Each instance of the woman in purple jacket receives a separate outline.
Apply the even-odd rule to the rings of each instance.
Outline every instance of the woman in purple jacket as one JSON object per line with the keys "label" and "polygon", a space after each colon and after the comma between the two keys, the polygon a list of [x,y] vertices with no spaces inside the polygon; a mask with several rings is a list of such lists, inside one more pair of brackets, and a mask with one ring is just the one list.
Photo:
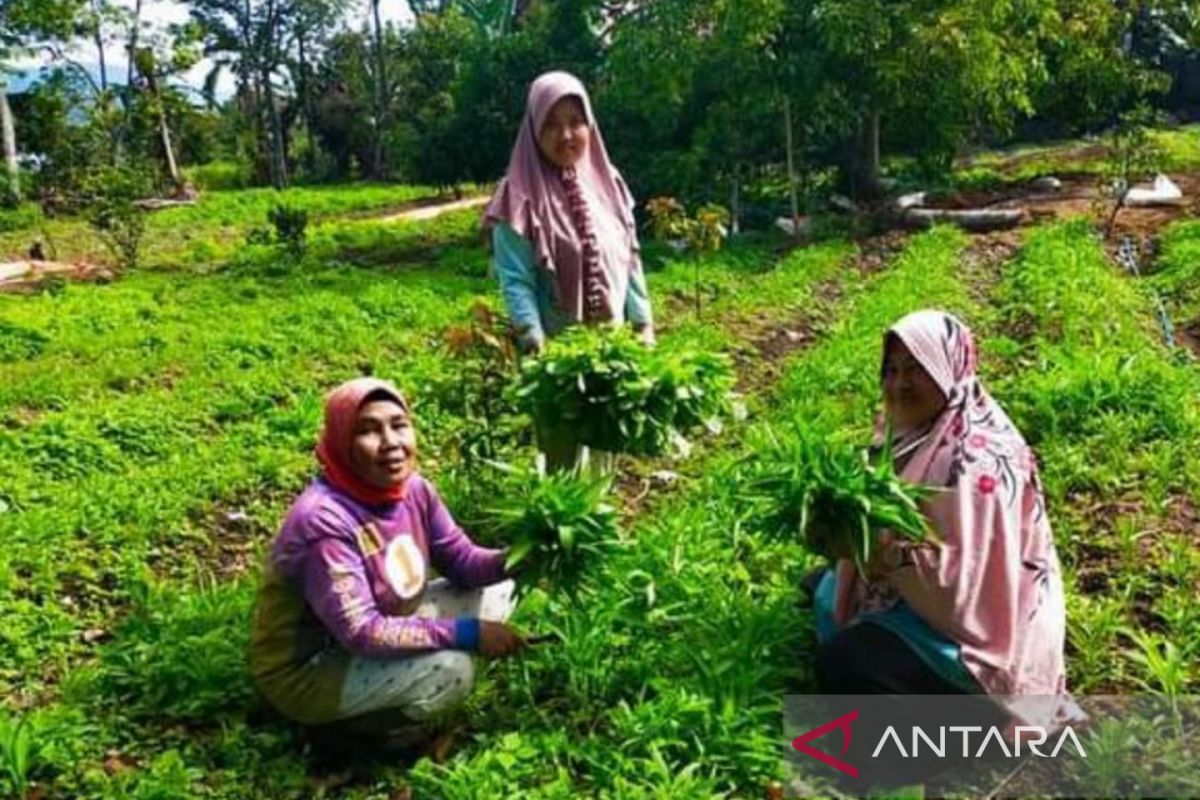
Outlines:
{"label": "woman in purple jacket", "polygon": [[[319,730],[356,733],[384,733],[403,738],[427,736],[426,722],[465,700],[474,683],[472,652],[498,658],[518,652],[525,643],[505,623],[512,609],[513,581],[505,579],[505,552],[476,546],[454,521],[432,485],[415,472],[416,442],[408,405],[399,391],[388,382],[362,377],[339,386],[327,399],[324,428],[316,453],[323,470],[294,503],[270,552],[254,618],[250,657],[253,676],[267,701],[286,717]],[[427,581],[431,567],[444,577]]]}

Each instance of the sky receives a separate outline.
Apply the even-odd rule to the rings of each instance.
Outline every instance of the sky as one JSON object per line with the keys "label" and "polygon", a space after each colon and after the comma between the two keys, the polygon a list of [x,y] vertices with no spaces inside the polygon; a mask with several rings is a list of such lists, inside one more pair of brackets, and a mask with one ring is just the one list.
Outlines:
{"label": "sky", "polygon": [[[186,21],[188,17],[188,4],[180,0],[143,0],[142,18],[153,28],[161,30],[172,24]],[[402,24],[411,23],[412,17],[406,0],[380,0],[380,14],[384,22],[392,21]],[[125,76],[127,69],[127,63],[121,42],[115,42],[106,47],[106,59],[110,80],[115,76]],[[90,68],[98,61],[94,45],[81,43],[69,51],[69,56]],[[181,80],[199,89],[212,66],[211,62],[204,59],[183,76]],[[51,58],[44,53],[33,57],[19,60],[14,66],[27,72],[34,71],[51,63]],[[359,0],[347,18],[351,24],[367,18],[367,5],[365,0]],[[233,93],[233,82],[230,76],[224,75],[218,86],[218,97],[226,97]],[[133,9],[136,0],[116,0],[117,4]],[[9,79],[14,88],[19,89],[29,80]]]}

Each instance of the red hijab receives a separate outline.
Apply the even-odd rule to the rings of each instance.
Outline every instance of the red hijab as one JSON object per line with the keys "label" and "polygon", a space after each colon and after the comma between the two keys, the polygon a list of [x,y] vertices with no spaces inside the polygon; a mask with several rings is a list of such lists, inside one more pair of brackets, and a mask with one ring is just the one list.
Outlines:
{"label": "red hijab", "polygon": [[379,506],[397,502],[404,498],[406,483],[381,488],[365,482],[351,467],[350,455],[358,412],[368,397],[375,393],[384,393],[407,412],[409,407],[401,392],[390,382],[374,378],[364,377],[345,382],[332,391],[327,397],[322,435],[315,449],[315,455],[322,466],[325,480],[334,487],[359,502],[369,506]]}

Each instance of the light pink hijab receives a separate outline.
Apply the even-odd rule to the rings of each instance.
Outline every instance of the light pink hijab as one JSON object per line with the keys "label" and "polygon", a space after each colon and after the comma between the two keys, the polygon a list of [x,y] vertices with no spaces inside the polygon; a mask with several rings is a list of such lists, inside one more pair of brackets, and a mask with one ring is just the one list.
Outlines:
{"label": "light pink hijab", "polygon": [[[628,279],[637,263],[638,244],[633,213],[634,202],[623,180],[608,156],[585,88],[579,80],[565,71],[542,74],[530,85],[525,116],[504,177],[484,212],[484,224],[487,229],[503,221],[531,243],[538,266],[552,275],[558,306],[576,322],[591,318],[587,295],[606,306],[599,318],[621,320]],[[590,126],[590,144],[586,154],[575,168],[575,180],[565,181],[561,170],[542,157],[536,140],[553,105],[566,96],[579,98]]]}
{"label": "light pink hijab", "polygon": [[[941,547],[914,547],[914,564],[893,571],[886,576],[891,588],[930,625],[960,644],[963,663],[990,695],[1064,695],[1066,690],[1064,663],[1065,607],[1060,569],[1033,454],[1000,406],[985,390],[976,374],[977,350],[969,329],[951,314],[926,309],[904,317],[887,333],[897,336],[938,385],[947,398],[946,407],[930,428],[904,436],[896,445],[896,454],[912,453],[900,474],[907,480],[945,489],[926,503],[925,512],[943,541]],[[856,570],[851,562],[838,564],[838,589],[835,615],[842,623],[862,611],[855,598]]]}

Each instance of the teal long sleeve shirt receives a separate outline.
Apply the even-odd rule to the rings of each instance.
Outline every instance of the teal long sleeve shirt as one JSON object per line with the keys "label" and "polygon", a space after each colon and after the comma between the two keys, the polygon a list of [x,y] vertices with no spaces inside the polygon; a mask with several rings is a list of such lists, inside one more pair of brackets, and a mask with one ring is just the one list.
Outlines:
{"label": "teal long sleeve shirt", "polygon": [[[532,244],[508,224],[502,222],[496,224],[492,229],[493,265],[510,318],[526,342],[542,342],[548,336],[553,336],[574,321],[556,305],[550,277],[536,265]],[[638,259],[630,278],[623,308],[625,321],[639,328],[652,325],[652,311],[644,274]]]}

